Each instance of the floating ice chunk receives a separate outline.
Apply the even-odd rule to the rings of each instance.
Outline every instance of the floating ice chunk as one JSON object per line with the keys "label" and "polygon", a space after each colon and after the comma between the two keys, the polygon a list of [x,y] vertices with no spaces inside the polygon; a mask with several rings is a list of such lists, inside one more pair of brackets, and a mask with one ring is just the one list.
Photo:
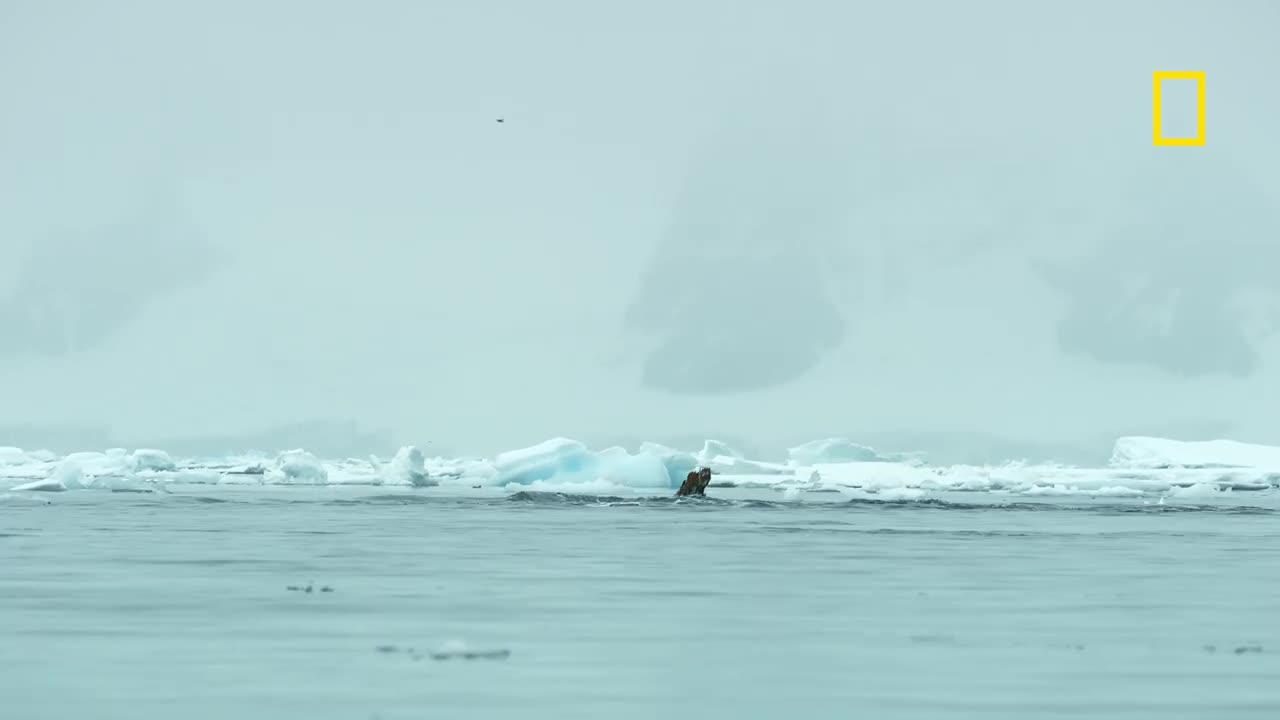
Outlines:
{"label": "floating ice chunk", "polygon": [[1087,493],[1074,486],[1069,487],[1059,484],[1047,485],[1032,486],[1021,490],[1019,494],[1035,497],[1065,497],[1081,495]]}
{"label": "floating ice chunk", "polygon": [[11,488],[10,491],[30,491],[59,492],[68,490],[68,487],[58,480],[51,477],[28,482]]}
{"label": "floating ice chunk", "polygon": [[697,464],[711,469],[715,474],[726,475],[770,475],[787,473],[792,470],[782,465],[746,459],[742,453],[722,442],[710,439],[705,441],[702,449],[696,457]]}
{"label": "floating ice chunk", "polygon": [[1123,437],[1116,440],[1110,462],[1111,467],[1160,469],[1164,468],[1222,468],[1227,467],[1280,469],[1280,447],[1244,443],[1230,440],[1215,440],[1190,442],[1148,437]]}
{"label": "floating ice chunk", "polygon": [[716,474],[723,475],[780,475],[792,473],[795,469],[782,465],[731,457],[722,455],[711,458],[704,458],[700,465],[708,467]]}
{"label": "floating ice chunk", "polygon": [[57,457],[47,451],[25,452],[21,449],[14,447],[0,447],[0,475],[10,479],[41,479],[49,475],[51,462]]}
{"label": "floating ice chunk", "polygon": [[54,470],[48,479],[59,483],[68,489],[79,489],[86,486],[85,470],[81,460],[73,454],[62,461]]}
{"label": "floating ice chunk", "polygon": [[1176,487],[1170,490],[1167,496],[1172,499],[1204,499],[1219,496],[1222,492],[1217,484],[1213,483],[1204,482],[1185,487]]}
{"label": "floating ice chunk", "polygon": [[243,464],[227,466],[222,472],[227,475],[264,475],[267,471],[267,464],[260,461]]}
{"label": "floating ice chunk", "polygon": [[189,468],[178,471],[176,471],[172,477],[172,482],[180,484],[217,484],[222,481],[223,475],[215,470],[203,468]]}
{"label": "floating ice chunk", "polygon": [[506,486],[511,484],[530,485],[538,481],[550,481],[556,484],[587,483],[602,480],[631,487],[670,488],[671,480],[667,467],[658,456],[646,453],[631,455],[622,450],[611,450],[605,453],[593,453],[582,443],[564,438],[555,438],[531,447],[501,453],[494,460],[495,473],[490,480],[491,484]]}
{"label": "floating ice chunk", "polygon": [[31,461],[22,449],[14,447],[0,447],[0,467],[25,464]]}
{"label": "floating ice chunk", "polygon": [[418,487],[438,486],[438,482],[431,479],[425,469],[425,459],[421,451],[415,446],[404,446],[399,450],[390,463],[382,468],[382,478],[384,482],[392,484],[406,484]]}
{"label": "floating ice chunk", "polygon": [[645,453],[630,455],[624,451],[620,454],[614,453],[609,456],[598,458],[599,468],[597,475],[599,479],[635,488],[670,488],[672,482],[668,469],[659,457]]}
{"label": "floating ice chunk", "polygon": [[639,452],[641,454],[654,456],[660,460],[666,469],[669,481],[669,488],[679,488],[689,473],[698,467],[697,458],[691,453],[681,451],[656,443],[646,441],[640,445]]}
{"label": "floating ice chunk", "polygon": [[881,499],[891,501],[913,501],[921,499],[926,495],[926,491],[920,488],[906,487],[894,487],[879,490],[875,495]]}
{"label": "floating ice chunk", "polygon": [[868,447],[856,444],[844,438],[829,438],[809,442],[789,449],[788,454],[792,465],[809,466],[820,464],[835,464],[857,462],[879,462],[888,460]]}
{"label": "floating ice chunk", "polygon": [[437,457],[427,461],[426,471],[431,478],[450,481],[470,486],[479,485],[492,485],[497,472],[493,462],[487,459],[471,458],[445,459]]}
{"label": "floating ice chunk", "polygon": [[[842,463],[817,465],[813,470],[819,473],[821,481],[828,485],[861,488],[872,490],[889,488],[914,487],[945,488],[950,484],[945,476],[931,469],[904,464],[885,462],[871,463]],[[963,482],[957,478],[956,482]]]}
{"label": "floating ice chunk", "polygon": [[1144,491],[1140,489],[1123,486],[1109,486],[1102,487],[1090,492],[1090,497],[1137,497],[1143,495]]}
{"label": "floating ice chunk", "polygon": [[129,477],[133,475],[133,467],[125,451],[115,452],[79,452],[70,454],[63,459],[61,468],[73,462],[79,469],[80,475],[86,479],[108,476]]}
{"label": "floating ice chunk", "polygon": [[594,479],[593,471],[597,469],[598,459],[580,442],[564,438],[553,438],[533,446],[501,453],[493,460],[496,471],[495,482],[501,486],[512,483],[527,485],[539,480],[548,480],[554,477],[560,482],[573,481],[569,478],[581,476],[583,481]]}
{"label": "floating ice chunk", "polygon": [[267,471],[263,478],[263,482],[270,484],[326,484],[328,480],[328,472],[324,465],[314,456],[302,449],[296,449],[282,453],[277,457],[273,467]]}
{"label": "floating ice chunk", "polygon": [[176,464],[166,452],[154,449],[137,449],[132,453],[131,460],[133,467],[139,471],[156,471],[163,472],[176,470]]}
{"label": "floating ice chunk", "polygon": [[[21,490],[30,491],[64,491],[74,489],[81,489],[92,482],[86,482],[81,461],[73,457],[68,457],[56,466],[49,477],[36,480],[11,488],[15,491]],[[95,453],[90,455],[99,455]]]}

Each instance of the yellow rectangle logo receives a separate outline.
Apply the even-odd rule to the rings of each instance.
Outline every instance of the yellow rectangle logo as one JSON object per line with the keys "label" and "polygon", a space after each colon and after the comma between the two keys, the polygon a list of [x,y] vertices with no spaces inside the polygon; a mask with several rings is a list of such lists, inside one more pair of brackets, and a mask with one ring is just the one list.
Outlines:
{"label": "yellow rectangle logo", "polygon": [[[1154,76],[1153,98],[1154,104],[1153,115],[1154,121],[1153,144],[1157,146],[1201,146],[1205,144],[1205,71],[1155,71]],[[1197,133],[1195,137],[1185,138],[1162,138],[1161,111],[1161,82],[1165,80],[1194,80],[1197,84]]]}

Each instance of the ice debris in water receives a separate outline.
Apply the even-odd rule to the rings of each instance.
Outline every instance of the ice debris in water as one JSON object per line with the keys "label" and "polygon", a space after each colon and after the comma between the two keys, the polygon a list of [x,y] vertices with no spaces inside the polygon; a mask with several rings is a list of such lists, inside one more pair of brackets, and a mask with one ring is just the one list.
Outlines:
{"label": "ice debris in water", "polygon": [[532,485],[538,482],[574,483],[604,481],[640,488],[671,488],[673,481],[667,465],[655,455],[644,453],[633,455],[615,450],[603,453],[593,453],[583,443],[565,438],[555,438],[530,447],[501,453],[494,460],[495,475],[494,482],[499,485]]}
{"label": "ice debris in water", "polygon": [[508,649],[477,650],[469,647],[465,642],[458,640],[451,640],[443,644],[429,655],[435,660],[463,659],[467,660],[484,659],[507,659],[512,652]]}
{"label": "ice debris in water", "polygon": [[1005,492],[1030,496],[1146,497],[1152,502],[1191,503],[1229,497],[1228,492],[1265,491],[1280,487],[1280,448],[1221,441],[1193,443],[1155,438],[1119,438],[1109,467],[1075,467],[1025,464],[928,466],[901,460],[839,438],[825,438],[791,448],[785,460],[749,460],[723,442],[708,439],[697,454],[644,442],[635,453],[618,446],[595,451],[575,440],[560,438],[502,453],[495,458],[425,458],[415,446],[403,446],[389,462],[356,460],[322,461],[304,450],[290,450],[271,460],[250,456],[177,461],[161,450],[144,449],[73,453],[64,457],[47,452],[0,446],[0,490],[55,492],[65,490],[153,491],[167,484],[360,484],[431,485],[621,496],[633,491],[666,494],[679,487],[688,473],[702,464],[715,472],[713,487],[773,488],[793,500],[818,492],[906,500],[923,498],[936,491]]}
{"label": "ice debris in water", "polygon": [[266,472],[264,480],[268,483],[275,484],[326,484],[328,480],[328,472],[324,465],[313,455],[301,449],[282,452],[276,459],[273,467]]}
{"label": "ice debris in water", "polygon": [[137,449],[132,454],[131,459],[133,467],[139,471],[156,471],[163,472],[176,470],[176,464],[165,451],[153,449]]}
{"label": "ice debris in water", "polygon": [[425,459],[422,452],[415,446],[404,446],[398,451],[391,462],[379,468],[380,474],[383,481],[390,484],[411,485],[417,487],[426,487],[438,485],[438,482],[430,478],[425,468]]}
{"label": "ice debris in water", "polygon": [[37,480],[11,488],[15,491],[23,490],[28,491],[59,492],[84,487],[84,479],[83,468],[79,459],[69,456],[57,465],[49,477]]}

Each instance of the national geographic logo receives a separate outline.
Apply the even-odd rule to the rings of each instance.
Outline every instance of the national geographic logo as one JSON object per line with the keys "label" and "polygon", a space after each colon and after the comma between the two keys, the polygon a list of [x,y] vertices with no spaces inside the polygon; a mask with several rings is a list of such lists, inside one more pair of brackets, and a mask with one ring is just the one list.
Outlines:
{"label": "national geographic logo", "polygon": [[[1205,71],[1155,71],[1154,75],[1153,96],[1153,145],[1158,146],[1203,146],[1205,142]],[[1196,82],[1196,110],[1197,130],[1195,137],[1167,138],[1162,136],[1161,108],[1161,83],[1166,80],[1190,80]]]}

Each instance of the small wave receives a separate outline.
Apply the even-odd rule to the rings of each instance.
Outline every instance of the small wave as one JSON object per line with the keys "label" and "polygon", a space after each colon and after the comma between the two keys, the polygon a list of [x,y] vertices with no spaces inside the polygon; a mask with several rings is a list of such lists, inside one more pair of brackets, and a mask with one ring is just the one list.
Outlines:
{"label": "small wave", "polygon": [[1280,513],[1278,509],[1258,506],[1238,505],[1126,503],[1103,503],[1073,504],[1053,502],[968,503],[950,501],[934,498],[915,500],[883,500],[867,498],[856,498],[848,501],[844,507],[886,507],[927,510],[958,511],[1073,512],[1085,512],[1097,514],[1151,514],[1174,513],[1213,513],[1233,515],[1272,515]]}
{"label": "small wave", "polygon": [[357,498],[346,498],[326,500],[324,504],[337,506],[352,505],[403,505],[436,504],[456,502],[458,498],[445,498],[427,495],[407,493],[389,493],[384,494],[364,496]]}
{"label": "small wave", "polygon": [[795,506],[795,503],[787,503],[756,499],[735,499],[711,497],[690,497],[654,496],[623,498],[619,496],[593,495],[553,492],[519,491],[507,496],[505,501],[541,505],[588,506],[615,507],[644,507],[706,509],[727,508],[752,508],[771,509]]}

